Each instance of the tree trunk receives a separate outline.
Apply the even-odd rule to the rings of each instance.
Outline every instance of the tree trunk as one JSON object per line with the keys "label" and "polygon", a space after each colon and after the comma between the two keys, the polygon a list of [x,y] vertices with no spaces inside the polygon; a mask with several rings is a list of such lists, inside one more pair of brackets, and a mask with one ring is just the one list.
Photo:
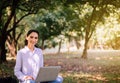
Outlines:
{"label": "tree trunk", "polygon": [[77,49],[79,49],[81,45],[79,42],[80,41],[76,38],[74,38],[75,40],[75,44]]}
{"label": "tree trunk", "polygon": [[5,45],[2,45],[1,49],[1,53],[0,60],[1,58],[0,62],[1,61],[0,63],[8,61],[6,60],[6,56],[7,50],[5,49]]}
{"label": "tree trunk", "polygon": [[61,39],[59,43],[58,54],[59,54],[61,49],[62,39]]}
{"label": "tree trunk", "polygon": [[4,33],[2,36],[1,34],[1,36],[0,40],[1,38],[0,43],[0,50],[1,48],[0,57],[0,63],[8,61],[6,60],[6,56],[7,50],[5,48],[6,36]]}
{"label": "tree trunk", "polygon": [[42,40],[41,50],[42,48],[44,51],[44,40]]}
{"label": "tree trunk", "polygon": [[16,56],[16,50],[14,41],[12,41],[11,45],[7,40],[6,43],[10,52],[10,55],[14,57]]}
{"label": "tree trunk", "polygon": [[85,42],[83,53],[81,57],[81,58],[86,59],[87,59],[87,42]]}
{"label": "tree trunk", "polygon": [[87,51],[89,38],[88,39],[89,32],[86,31],[85,40],[84,48],[83,53],[81,57],[81,58],[86,59],[87,59]]}
{"label": "tree trunk", "polygon": [[68,40],[67,45],[68,53],[70,50],[70,36],[68,36]]}

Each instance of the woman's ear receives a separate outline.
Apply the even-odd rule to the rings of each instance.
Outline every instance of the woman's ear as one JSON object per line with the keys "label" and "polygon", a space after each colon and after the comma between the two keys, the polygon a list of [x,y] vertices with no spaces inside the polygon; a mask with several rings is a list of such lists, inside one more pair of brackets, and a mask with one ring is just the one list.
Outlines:
{"label": "woman's ear", "polygon": [[26,40],[28,40],[28,37],[26,35]]}

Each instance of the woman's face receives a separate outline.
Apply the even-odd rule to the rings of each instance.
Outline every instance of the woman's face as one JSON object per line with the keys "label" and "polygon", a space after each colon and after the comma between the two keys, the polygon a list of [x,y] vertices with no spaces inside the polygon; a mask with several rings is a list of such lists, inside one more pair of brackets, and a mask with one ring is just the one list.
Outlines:
{"label": "woman's face", "polygon": [[37,41],[38,43],[38,34],[35,32],[33,32],[27,36],[26,39],[28,41],[28,45],[34,45],[32,46],[36,45]]}

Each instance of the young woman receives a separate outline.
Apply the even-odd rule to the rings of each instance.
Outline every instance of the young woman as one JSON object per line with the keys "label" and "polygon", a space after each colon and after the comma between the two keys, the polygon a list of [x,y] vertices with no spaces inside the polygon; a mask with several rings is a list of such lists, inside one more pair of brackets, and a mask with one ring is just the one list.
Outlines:
{"label": "young woman", "polygon": [[[25,45],[25,47],[18,51],[17,54],[16,62],[14,70],[15,76],[18,78],[19,82],[20,83],[35,83],[35,80],[37,76],[39,68],[42,67],[43,67],[43,61],[44,63],[42,51],[41,49],[36,47],[37,41],[38,43],[39,32],[35,30],[29,30],[26,36]],[[60,76],[58,76],[56,80],[48,82],[43,82],[46,83],[61,83],[63,82],[63,78]]]}

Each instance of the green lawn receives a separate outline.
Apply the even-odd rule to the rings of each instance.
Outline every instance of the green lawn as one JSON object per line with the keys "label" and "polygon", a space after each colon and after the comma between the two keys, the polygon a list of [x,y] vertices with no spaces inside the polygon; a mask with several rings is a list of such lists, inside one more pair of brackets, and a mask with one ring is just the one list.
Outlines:
{"label": "green lawn", "polygon": [[[81,59],[81,52],[73,52],[57,54],[44,54],[45,64],[45,66],[58,65],[60,65],[62,68],[60,74],[61,75],[64,77],[64,82],[62,83],[120,83],[120,51],[88,51],[88,59],[85,60]],[[13,69],[15,61],[14,59],[10,59],[9,58],[8,63],[3,63],[5,64],[0,65],[0,77],[7,76],[12,76],[14,77],[13,73]]]}

